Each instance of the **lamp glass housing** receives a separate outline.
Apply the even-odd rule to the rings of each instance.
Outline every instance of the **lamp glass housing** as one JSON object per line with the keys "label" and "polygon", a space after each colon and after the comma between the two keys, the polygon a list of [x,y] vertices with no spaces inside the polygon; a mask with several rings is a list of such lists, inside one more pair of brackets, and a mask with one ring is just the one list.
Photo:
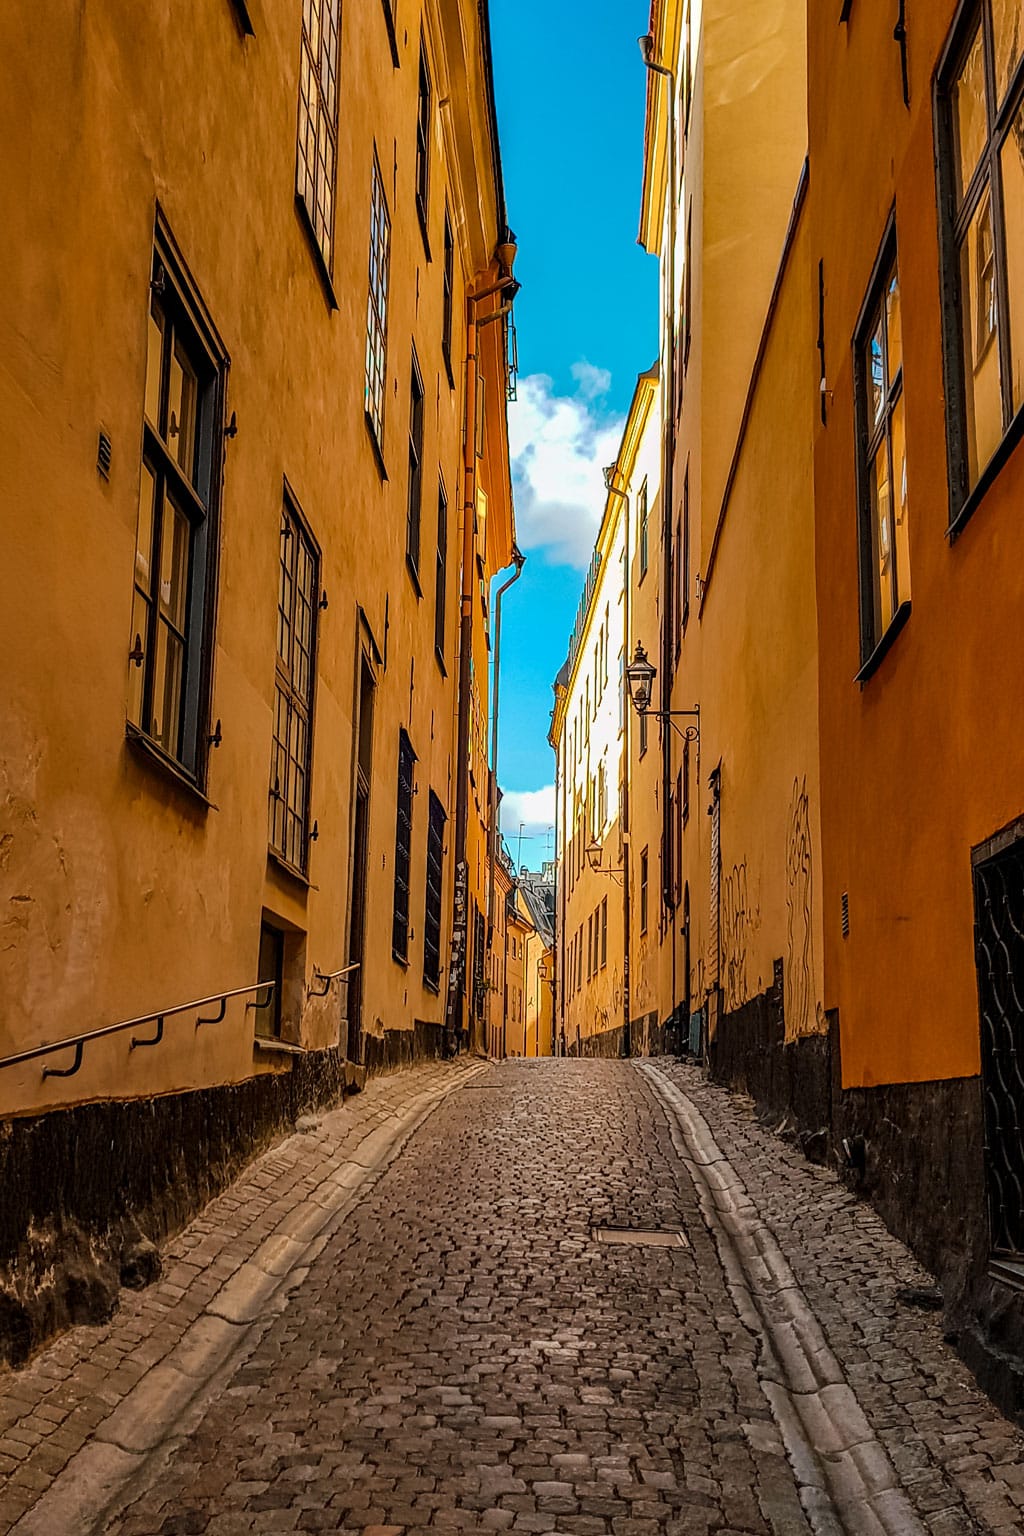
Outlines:
{"label": "lamp glass housing", "polygon": [[656,669],[649,660],[642,644],[638,642],[633,660],[626,670],[626,677],[632,701],[639,714],[645,714],[650,706],[654,679],[656,675]]}

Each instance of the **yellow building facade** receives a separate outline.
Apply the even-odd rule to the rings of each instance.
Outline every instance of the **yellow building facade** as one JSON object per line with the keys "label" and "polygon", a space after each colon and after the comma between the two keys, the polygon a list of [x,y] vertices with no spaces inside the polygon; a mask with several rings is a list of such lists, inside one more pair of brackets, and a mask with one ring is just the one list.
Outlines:
{"label": "yellow building facade", "polygon": [[816,398],[804,351],[814,349],[813,310],[807,299],[811,259],[806,228],[806,39],[804,7],[785,0],[736,8],[694,2],[652,6],[641,240],[660,259],[662,275],[663,515],[660,528],[663,602],[655,690],[657,709],[671,712],[661,729],[662,897],[667,952],[662,1010],[676,1037],[709,1054],[714,1070],[764,1096],[786,1100],[790,1079],[808,1076],[811,1097],[824,1079],[821,875],[813,493],[808,449]]}
{"label": "yellow building facade", "polygon": [[[0,1113],[15,1117],[112,1101],[173,1103],[218,1143],[218,1093],[246,1097],[251,1145],[300,1105],[341,1090],[346,1078],[466,1041],[486,880],[489,579],[510,560],[514,538],[505,411],[513,245],[505,220],[485,7],[351,0],[293,0],[283,7],[203,0],[183,32],[168,15],[106,0],[98,6],[8,10],[0,24],[7,80],[0,112],[10,211],[0,312],[0,412],[5,424],[0,782],[3,905]],[[130,1192],[144,1147],[126,1137],[109,1177]],[[25,1211],[56,1242],[70,1208]],[[94,1032],[81,1050],[17,1057]],[[152,1230],[160,1229],[162,1191],[148,1187]]]}

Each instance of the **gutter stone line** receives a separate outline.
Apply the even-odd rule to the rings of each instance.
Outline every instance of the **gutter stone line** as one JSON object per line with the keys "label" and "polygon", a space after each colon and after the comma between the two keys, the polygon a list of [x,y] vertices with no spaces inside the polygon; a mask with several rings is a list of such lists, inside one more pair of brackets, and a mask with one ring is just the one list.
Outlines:
{"label": "gutter stone line", "polygon": [[636,1065],[666,1110],[673,1143],[693,1179],[705,1221],[716,1242],[727,1282],[742,1321],[763,1344],[758,1375],[778,1425],[799,1486],[801,1502],[816,1536],[927,1536],[927,1531],[913,1509],[885,1449],[877,1439],[777,1241],[696,1106],[650,1062]]}
{"label": "gutter stone line", "polygon": [[385,1123],[370,1131],[349,1156],[341,1159],[310,1195],[292,1208],[248,1260],[241,1262],[168,1354],[148,1370],[71,1459],[50,1486],[13,1527],[11,1536],[54,1536],[55,1532],[98,1533],[106,1529],[104,1517],[117,1499],[131,1488],[143,1489],[158,1473],[166,1456],[201,1419],[207,1407],[287,1302],[344,1218],[388,1168],[417,1129],[443,1099],[489,1068],[482,1062],[436,1087],[422,1091]]}

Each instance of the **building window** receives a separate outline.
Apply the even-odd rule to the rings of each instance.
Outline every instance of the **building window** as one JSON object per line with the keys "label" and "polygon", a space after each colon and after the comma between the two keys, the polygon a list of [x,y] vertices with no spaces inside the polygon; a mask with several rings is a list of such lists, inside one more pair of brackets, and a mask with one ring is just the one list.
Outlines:
{"label": "building window", "polygon": [[447,499],[443,484],[439,480],[437,512],[437,545],[436,550],[434,627],[435,655],[444,670],[446,614],[447,528]]}
{"label": "building window", "polygon": [[429,814],[427,838],[423,976],[425,984],[434,992],[439,988],[441,961],[441,927],[443,880],[444,833],[447,817],[439,798],[431,791],[429,798]]}
{"label": "building window", "polygon": [[951,42],[939,79],[944,141],[939,170],[944,183],[940,205],[948,211],[945,234],[946,274],[955,317],[947,333],[950,381],[951,522],[956,520],[1013,422],[1019,420],[1024,397],[1024,36],[1019,7],[1002,0],[983,0],[969,9]]}
{"label": "building window", "polygon": [[392,949],[394,957],[404,965],[408,959],[410,896],[410,876],[412,832],[413,772],[416,758],[407,733],[401,729],[399,738],[397,782]]}
{"label": "building window", "polygon": [[408,448],[407,523],[406,555],[410,568],[417,580],[420,556],[421,505],[422,497],[423,408],[424,392],[422,380],[414,347],[411,364],[409,435]]}
{"label": "building window", "polygon": [[419,60],[418,99],[416,137],[416,205],[424,241],[428,242],[429,148],[431,113],[431,83],[424,42],[421,37]]}
{"label": "building window", "polygon": [[340,16],[340,0],[304,0],[301,44],[296,175],[296,193],[328,273],[332,271],[338,99],[338,67]]}
{"label": "building window", "polygon": [[382,6],[393,65],[397,69],[400,65],[400,58],[395,21],[395,11],[394,0],[382,0]]}
{"label": "building window", "polygon": [[258,1038],[280,1038],[282,1033],[282,1020],[285,944],[285,932],[265,920],[261,923],[258,964],[258,979],[262,986],[253,999],[255,1018],[255,1033]]}
{"label": "building window", "polygon": [[692,203],[687,214],[685,242],[684,291],[684,336],[683,351],[684,373],[688,365],[690,350],[692,327]]}
{"label": "building window", "polygon": [[674,625],[673,629],[674,639],[674,662],[678,666],[681,650],[683,627],[684,597],[683,576],[683,527],[682,514],[681,510],[675,526],[673,569],[676,588],[673,601]]}
{"label": "building window", "polygon": [[452,340],[454,301],[454,241],[449,212],[446,205],[444,227],[443,292],[443,313],[442,352],[450,383],[454,387],[454,377],[452,365]]}
{"label": "building window", "polygon": [[211,629],[215,584],[221,429],[223,417],[223,378],[227,359],[204,312],[186,297],[192,290],[163,230],[159,229],[150,287],[143,445],[134,575],[127,715],[130,728],[155,745],[198,783],[205,774]]}
{"label": "building window", "polygon": [[686,630],[689,612],[691,581],[690,550],[690,508],[689,463],[688,460],[684,472],[682,514],[682,542],[680,554],[681,562],[681,584],[682,604],[680,618],[680,629],[683,634]]}
{"label": "building window", "polygon": [[271,851],[293,870],[304,876],[308,867],[311,746],[316,656],[316,623],[319,595],[319,553],[290,495],[286,490],[280,536],[278,627],[274,728],[269,807],[269,839]]}
{"label": "building window", "polygon": [[391,225],[379,164],[374,154],[372,177],[366,361],[365,408],[378,448],[383,452],[383,438],[386,374],[387,330]]}
{"label": "building window", "polygon": [[648,927],[649,859],[648,848],[646,847],[641,851],[640,862],[640,934],[646,934]]}
{"label": "building window", "polygon": [[645,477],[638,494],[638,537],[640,576],[641,581],[648,570],[649,558],[649,520],[648,497],[648,483]]}
{"label": "building window", "polygon": [[601,969],[605,969],[607,965],[608,933],[608,904],[607,897],[602,899],[600,928],[601,932]]}
{"label": "building window", "polygon": [[910,600],[907,476],[904,416],[900,289],[896,256],[895,229],[890,227],[858,329],[856,344],[856,403],[858,420],[861,607],[861,661],[868,664],[898,615],[905,617]]}
{"label": "building window", "polygon": [[594,912],[588,916],[587,925],[587,978],[588,982],[592,979],[594,968]]}

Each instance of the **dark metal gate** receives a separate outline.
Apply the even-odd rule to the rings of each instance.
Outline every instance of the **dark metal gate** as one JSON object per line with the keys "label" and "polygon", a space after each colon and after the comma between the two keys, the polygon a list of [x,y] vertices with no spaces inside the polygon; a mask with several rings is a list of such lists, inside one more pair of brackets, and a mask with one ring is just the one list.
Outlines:
{"label": "dark metal gate", "polygon": [[975,943],[981,1034],[981,1070],[985,1132],[985,1157],[992,1253],[1024,1258],[1024,840],[1019,840],[974,865]]}

